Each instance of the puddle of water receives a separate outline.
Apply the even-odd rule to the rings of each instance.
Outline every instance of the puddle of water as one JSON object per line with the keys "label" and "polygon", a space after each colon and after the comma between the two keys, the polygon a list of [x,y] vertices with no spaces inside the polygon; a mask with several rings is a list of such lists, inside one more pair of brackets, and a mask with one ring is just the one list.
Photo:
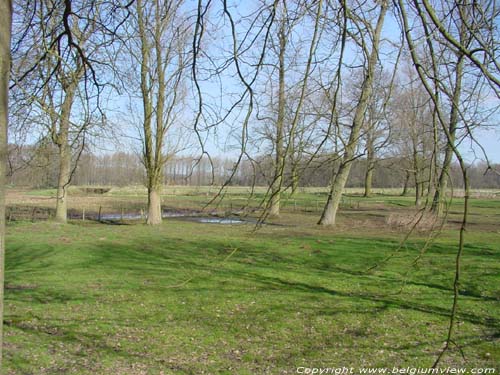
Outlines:
{"label": "puddle of water", "polygon": [[[200,212],[191,212],[165,211],[161,214],[163,218],[183,218],[187,220],[202,223],[221,224],[225,225],[238,224],[245,224],[251,222],[250,220],[246,220],[238,218],[210,217],[204,216],[200,216]],[[138,213],[129,213],[119,214],[115,213],[113,214],[101,214],[101,220],[117,221],[122,219],[127,220],[139,220],[145,218]]]}
{"label": "puddle of water", "polygon": [[202,217],[193,217],[192,220],[198,222],[203,223],[224,224],[243,224],[248,223],[248,221],[240,220],[242,219],[228,218],[222,218]]}
{"label": "puddle of water", "polygon": [[[101,220],[123,220],[121,219],[130,220],[135,220],[144,219],[145,217],[138,213],[127,213],[121,214],[118,213],[114,214],[101,214]],[[179,212],[165,211],[161,214],[163,218],[189,217],[195,215],[199,215],[199,213],[187,213]],[[88,218],[93,217],[97,215],[87,215]]]}
{"label": "puddle of water", "polygon": [[196,212],[192,213],[174,212],[165,212],[167,211],[163,212],[162,217],[164,218],[187,217],[193,217],[198,215],[201,213]]}
{"label": "puddle of water", "polygon": [[101,220],[114,220],[129,219],[131,220],[136,219],[140,219],[142,215],[138,214],[122,214],[124,215],[118,214],[101,214]]}

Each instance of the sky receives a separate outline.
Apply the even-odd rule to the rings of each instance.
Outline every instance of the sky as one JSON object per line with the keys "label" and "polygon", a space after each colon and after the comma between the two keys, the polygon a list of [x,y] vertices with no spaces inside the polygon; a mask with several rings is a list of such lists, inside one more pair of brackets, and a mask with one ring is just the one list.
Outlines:
{"label": "sky", "polygon": [[[476,136],[478,142],[483,147],[488,158],[491,163],[500,164],[500,123],[493,128],[485,130],[477,131]],[[464,155],[465,159],[469,162],[475,162],[485,160],[482,149],[476,144],[471,144],[470,140],[461,145],[460,150]]]}
{"label": "sky", "polygon": [[[479,143],[483,146],[490,161],[494,163],[500,163],[500,124],[496,124],[494,129],[476,131],[476,137]],[[238,153],[238,149],[228,150],[223,150],[224,138],[229,132],[225,129],[221,129],[218,134],[221,145],[217,145],[213,139],[207,143],[207,148],[210,153],[215,156],[223,156],[236,157]],[[473,162],[484,159],[479,146],[473,145],[469,142],[465,142],[459,147],[468,162]],[[389,14],[384,27],[384,37],[392,40],[396,42],[399,33],[397,23]],[[233,77],[229,78],[229,76],[224,78],[226,80],[225,85],[226,89],[237,92],[241,92],[241,86],[238,90],[237,86],[242,84],[235,79],[233,70]],[[247,3],[243,2],[244,6],[239,11],[245,13],[251,13],[252,11],[248,5],[250,2]],[[232,123],[239,121],[236,116],[230,118]],[[238,137],[238,128],[236,125],[234,134]],[[212,94],[215,96],[219,94],[215,88]],[[216,37],[221,38],[228,37],[228,35],[219,35]],[[233,139],[232,144],[237,146],[237,141]],[[185,117],[190,118],[189,113]],[[123,118],[117,120],[123,122]],[[224,95],[228,96],[227,91]],[[230,85],[233,81],[233,86]],[[212,90],[209,87],[208,91]]]}

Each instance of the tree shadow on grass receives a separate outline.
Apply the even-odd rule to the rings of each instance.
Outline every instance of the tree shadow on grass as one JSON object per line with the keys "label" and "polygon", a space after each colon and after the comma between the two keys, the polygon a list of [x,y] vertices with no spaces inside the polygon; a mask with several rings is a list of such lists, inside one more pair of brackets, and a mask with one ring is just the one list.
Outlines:
{"label": "tree shadow on grass", "polygon": [[50,260],[51,257],[56,251],[53,246],[47,245],[42,248],[38,247],[31,247],[27,245],[25,246],[9,246],[6,252],[5,271],[7,273],[25,268],[23,272],[29,270],[31,271],[45,269],[51,266],[54,262]]}
{"label": "tree shadow on grass", "polygon": [[[23,332],[26,337],[38,336],[46,346],[46,350],[65,350],[59,354],[61,361],[52,361],[53,366],[44,369],[46,374],[66,373],[66,361],[73,362],[72,367],[93,372],[100,367],[99,359],[103,357],[110,357],[129,364],[152,361],[146,354],[124,349],[119,345],[113,345],[107,342],[108,335],[88,332],[89,331],[75,328],[75,323],[79,323],[78,327],[85,322],[81,321],[77,322],[73,321],[66,326],[62,320],[49,320],[44,317],[32,317],[37,319],[37,323],[23,321],[9,320],[5,322],[6,326]],[[32,358],[25,354],[25,358],[15,358],[21,356],[24,352],[12,352],[7,345],[5,356],[10,366],[22,373],[26,373],[27,368],[33,367],[28,371],[37,371],[37,364]],[[86,363],[74,359],[82,356],[86,359]],[[113,325],[117,322],[108,322]]]}
{"label": "tree shadow on grass", "polygon": [[[294,280],[285,280],[279,277],[266,276],[261,274],[249,272],[243,272],[239,271],[235,272],[226,269],[217,271],[225,275],[238,276],[264,285],[268,288],[274,288],[283,290],[289,292],[293,290],[313,295],[323,295],[334,296],[352,299],[354,301],[376,302],[383,304],[384,309],[391,308],[401,310],[409,310],[448,318],[450,311],[449,307],[442,307],[429,304],[422,304],[403,299],[404,295],[397,299],[398,295],[391,297],[369,292],[362,293],[355,291],[348,292]],[[472,323],[498,329],[500,326],[500,319],[493,317],[482,317],[471,313],[461,312],[459,315],[460,319]],[[374,313],[378,310],[374,308]],[[220,273],[217,277],[221,277]]]}
{"label": "tree shadow on grass", "polygon": [[[415,302],[402,295],[389,296],[367,291],[360,291],[359,284],[391,286],[400,287],[396,278],[383,275],[369,275],[342,265],[308,261],[308,255],[289,254],[269,249],[268,245],[242,241],[234,245],[240,249],[232,255],[233,247],[222,241],[210,240],[184,240],[159,237],[148,240],[141,239],[120,243],[109,241],[96,241],[86,251],[87,256],[75,264],[74,275],[87,275],[85,281],[105,275],[113,281],[100,292],[103,296],[119,291],[125,293],[131,287],[137,294],[130,297],[130,303],[140,303],[140,291],[149,291],[173,294],[180,293],[202,299],[209,304],[223,303],[230,291],[235,301],[253,293],[273,290],[286,297],[286,302],[267,305],[260,313],[267,314],[266,308],[280,309],[275,319],[283,319],[298,309],[293,302],[300,300],[302,309],[308,309],[308,315],[363,314],[371,321],[387,310],[411,311],[436,316],[445,320],[449,314],[449,308],[443,301]],[[69,320],[49,319],[31,314],[26,309],[22,314],[10,315],[7,308],[6,315],[7,325],[31,334],[51,337],[62,342],[82,345],[90,350],[98,350],[113,356],[143,360],[143,355],[126,351],[108,344],[104,334],[90,333],[83,330],[81,326],[92,322],[93,317],[83,318],[67,316]],[[7,303],[27,303],[50,308],[50,304],[95,303],[95,296],[85,290],[86,284],[82,283],[69,291],[61,287],[6,290]],[[32,270],[53,272],[52,263],[42,263],[53,255],[54,248],[32,252],[13,249],[7,266],[17,281]],[[475,324],[498,330],[500,320],[492,316],[481,316],[468,311],[462,312],[459,319]],[[441,293],[432,299],[449,297],[449,288],[430,282],[416,282],[415,286],[431,288]],[[353,281],[349,290],[349,284],[335,287],[335,277]],[[163,311],[155,310],[146,319],[157,320]],[[349,303],[340,310],[336,299],[329,302],[329,298],[340,299]],[[217,326],[218,322],[207,319],[198,324]],[[319,301],[325,301],[318,310],[315,303]],[[152,284],[143,284],[145,278],[152,280]],[[472,296],[478,300],[489,300],[481,296]],[[210,297],[217,294],[222,297],[218,300]],[[110,325],[120,324],[114,320],[109,320]],[[394,350],[407,350],[407,347],[398,348]],[[103,303],[113,303],[105,298]],[[314,306],[309,308],[308,301]]]}
{"label": "tree shadow on grass", "polygon": [[[103,244],[104,249],[98,253],[104,258],[93,259],[97,264],[107,260],[114,267],[124,266],[128,269],[135,268],[139,270],[146,264],[155,266],[149,271],[164,273],[166,268],[174,271],[180,268],[194,273],[209,271],[219,280],[226,277],[237,278],[244,278],[250,281],[280,288],[292,289],[315,294],[319,293],[332,295],[339,294],[345,297],[354,297],[383,302],[406,309],[414,309],[418,311],[433,313],[440,315],[448,315],[448,308],[414,304],[394,298],[384,297],[386,290],[378,294],[353,292],[348,293],[302,282],[263,275],[269,271],[284,272],[300,275],[309,273],[316,277],[318,271],[328,271],[337,276],[341,274],[349,278],[359,278],[365,281],[371,281],[387,283],[394,283],[396,289],[400,287],[401,280],[387,275],[372,275],[353,268],[349,268],[336,264],[327,264],[321,261],[312,262],[307,256],[285,255],[270,251],[265,245],[257,246],[253,243],[238,243],[239,248],[230,260],[230,266],[221,267],[222,261],[233,249],[226,244],[218,241],[208,240],[202,242],[189,240],[172,243],[168,239],[156,242],[148,245],[161,251],[144,252],[140,244],[133,244],[130,250],[126,252],[112,244]],[[433,289],[441,292],[452,292],[451,288],[431,281],[424,282],[409,280],[407,284]],[[471,290],[463,291],[462,296],[484,301],[495,301],[499,299],[493,297],[483,296]],[[468,319],[474,323],[480,323],[481,319],[473,314],[467,314]],[[253,259],[251,263],[245,262],[249,258]],[[286,268],[293,265],[297,268]],[[233,269],[237,262],[237,269]]]}
{"label": "tree shadow on grass", "polygon": [[[95,267],[108,268],[113,271],[136,271],[148,277],[164,276],[166,271],[177,273],[180,269],[192,274],[209,272],[219,281],[227,277],[244,279],[253,283],[263,284],[267,287],[299,291],[314,294],[327,294],[382,302],[394,307],[447,316],[449,312],[447,308],[407,302],[394,297],[390,298],[370,293],[346,292],[291,279],[267,276],[264,274],[274,270],[278,273],[285,271],[293,277],[294,272],[299,276],[306,274],[317,276],[318,269],[326,275],[329,271],[337,277],[340,273],[348,278],[358,278],[364,282],[375,282],[394,283],[395,287],[399,287],[397,278],[381,275],[368,275],[361,271],[322,261],[309,261],[306,256],[286,255],[268,250],[265,245],[257,246],[253,243],[240,243],[240,248],[230,260],[230,267],[221,267],[221,262],[230,251],[227,244],[214,240],[199,241],[160,239],[145,244],[140,241],[124,245],[106,241],[96,242],[92,249],[88,250],[93,256],[77,264],[75,272],[92,271]],[[46,262],[54,252],[53,248],[43,250],[29,251],[19,249],[10,249],[7,265],[7,273],[14,274],[16,270],[23,270],[15,276],[18,280],[23,272],[29,272],[33,269],[50,269],[51,263]],[[18,296],[29,295],[39,303],[71,301],[71,297],[67,295],[55,295],[52,300],[48,296],[38,297],[38,292],[19,291]],[[429,288],[445,292],[452,290],[448,287],[430,282],[408,281],[408,284]],[[465,291],[464,296],[486,301],[496,301],[496,298],[482,296],[472,291]],[[473,314],[463,316],[473,323],[479,324],[483,319]],[[251,264],[246,263],[244,259],[252,259]],[[493,319],[494,323],[499,323],[498,319]],[[295,269],[285,268],[293,265]],[[443,252],[440,247],[437,252]]]}
{"label": "tree shadow on grass", "polygon": [[[136,249],[124,252],[112,244],[104,244],[104,249],[98,253],[104,258],[93,260],[97,263],[107,262],[113,267],[121,267],[142,271],[149,276],[164,275],[166,271],[176,272],[181,269],[186,271],[195,278],[178,289],[186,291],[198,292],[203,289],[215,289],[224,287],[224,280],[242,280],[248,285],[259,285],[264,288],[282,290],[287,293],[298,292],[313,296],[324,295],[336,296],[361,301],[382,303],[389,308],[408,310],[445,317],[449,316],[449,306],[437,300],[436,304],[412,302],[403,295],[386,295],[391,291],[383,290],[379,293],[341,290],[302,281],[304,274],[317,275],[317,268],[306,268],[293,270],[281,268],[292,263],[290,257],[270,252],[264,247],[256,249],[254,244],[243,245],[238,254],[227,264],[221,264],[220,249],[225,249],[228,245],[217,241],[205,241],[201,244],[195,241],[181,241],[172,246],[160,241],[157,245],[163,251],[144,253],[139,244],[132,246]],[[329,270],[336,276],[342,274],[351,279],[355,277],[366,283],[382,283],[386,286],[393,281],[396,289],[401,286],[397,279],[383,275],[365,275],[359,271],[346,269],[338,266],[331,266]],[[460,312],[460,318],[471,323],[499,328],[500,320],[494,317],[484,317],[468,312]],[[445,292],[451,290],[435,283],[414,282],[415,286],[421,286]],[[246,256],[250,253],[259,259],[253,264],[242,263],[238,255]],[[469,292],[463,294],[463,298],[472,297],[479,301],[490,301],[494,299]],[[292,277],[288,279],[283,276],[268,276],[274,271],[278,274],[283,271]],[[252,249],[246,252],[245,247],[250,245]],[[301,259],[296,265],[304,265]],[[162,285],[156,285],[155,288],[162,289]],[[448,298],[447,294],[439,298]],[[173,285],[165,285],[167,289]],[[244,286],[241,291],[245,292]]]}

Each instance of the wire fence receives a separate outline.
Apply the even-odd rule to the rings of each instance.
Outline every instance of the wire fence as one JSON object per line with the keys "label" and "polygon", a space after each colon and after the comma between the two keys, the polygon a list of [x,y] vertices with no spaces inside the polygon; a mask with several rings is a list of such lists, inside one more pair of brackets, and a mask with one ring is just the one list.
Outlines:
{"label": "wire fence", "polygon": [[[123,202],[112,207],[108,205],[93,205],[88,207],[72,208],[68,209],[68,219],[72,220],[113,221],[138,220],[145,220],[147,217],[147,208],[145,205],[141,207],[134,203],[129,204]],[[216,206],[205,208],[201,202],[186,204],[190,208],[174,207],[163,207],[163,217],[179,217],[208,214],[212,214],[229,216],[235,214],[241,215],[254,213],[259,210],[258,204],[248,205],[247,199],[230,199],[224,200]],[[55,208],[51,207],[44,207],[28,205],[11,205],[6,208],[6,219],[8,222],[19,221],[38,221],[49,220],[55,217]],[[284,212],[300,213],[321,213],[325,204],[325,200],[311,200],[291,199],[289,198],[281,201],[281,207]],[[344,197],[340,204],[340,208],[349,209],[360,209],[360,201]]]}

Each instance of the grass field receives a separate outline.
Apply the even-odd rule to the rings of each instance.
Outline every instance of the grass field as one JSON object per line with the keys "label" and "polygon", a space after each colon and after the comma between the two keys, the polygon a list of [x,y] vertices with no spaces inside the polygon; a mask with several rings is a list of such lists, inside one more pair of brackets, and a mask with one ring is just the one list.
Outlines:
{"label": "grass field", "polygon": [[[13,222],[8,225],[5,306],[5,374],[295,374],[297,367],[430,367],[445,340],[451,303],[460,201],[455,198],[450,209],[450,221],[441,234],[415,265],[428,233],[417,231],[403,247],[397,247],[405,231],[388,225],[385,219],[393,213],[410,215],[412,198],[381,194],[368,199],[353,195],[347,198],[337,229],[320,229],[315,224],[319,214],[313,210],[296,209],[298,199],[305,208],[324,196],[324,192],[305,191],[299,194],[275,225],[265,225],[255,233],[253,225],[215,225],[170,219],[160,226],[152,228],[139,223],[109,224],[75,221],[63,226],[50,222]],[[444,358],[442,366],[488,367],[500,372],[500,199],[474,199],[464,256],[458,322],[455,340],[457,344]],[[74,207],[89,203],[119,205],[126,201],[142,204],[143,193],[124,190],[111,191],[101,197],[74,194]],[[163,199],[176,207],[198,207],[208,199],[206,191],[167,193]],[[50,201],[51,191],[10,192],[9,204],[33,204]],[[234,189],[232,199],[245,194]]]}

